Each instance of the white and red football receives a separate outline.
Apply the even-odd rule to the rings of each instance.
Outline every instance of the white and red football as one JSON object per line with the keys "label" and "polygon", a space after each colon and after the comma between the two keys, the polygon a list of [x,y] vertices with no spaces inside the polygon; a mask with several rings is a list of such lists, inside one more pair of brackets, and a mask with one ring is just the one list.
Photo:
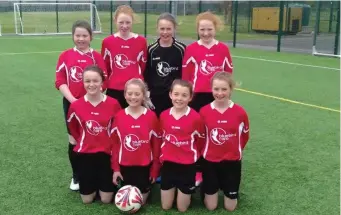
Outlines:
{"label": "white and red football", "polygon": [[137,187],[129,185],[128,185],[121,187],[118,191],[115,196],[115,204],[119,210],[123,211],[124,212],[134,213],[138,211],[141,207],[143,203],[143,197],[141,192]]}

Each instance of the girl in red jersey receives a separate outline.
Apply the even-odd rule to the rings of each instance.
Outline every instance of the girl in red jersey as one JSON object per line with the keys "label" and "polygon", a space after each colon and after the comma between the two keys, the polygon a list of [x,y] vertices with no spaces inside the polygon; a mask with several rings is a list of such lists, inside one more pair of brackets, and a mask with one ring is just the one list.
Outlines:
{"label": "girl in red jersey", "polygon": [[236,208],[239,188],[241,177],[241,168],[242,152],[249,139],[249,122],[247,113],[241,106],[231,101],[231,95],[235,85],[231,74],[224,72],[218,72],[213,76],[211,84],[212,88],[212,93],[215,100],[211,103],[205,106],[200,110],[200,114],[205,124],[207,133],[206,136],[206,143],[203,149],[203,160],[201,164],[203,172],[203,183],[201,188],[204,195],[204,203],[209,210],[214,210],[218,204],[218,192],[220,188],[224,193],[224,206],[226,210],[232,211]]}
{"label": "girl in red jersey", "polygon": [[[210,79],[216,72],[221,71],[232,73],[233,69],[231,55],[228,47],[226,44],[215,39],[216,32],[223,25],[219,17],[208,11],[200,14],[196,17],[196,21],[197,31],[200,38],[199,40],[187,46],[183,62],[182,78],[191,82],[193,85],[195,96],[190,105],[192,108],[199,112],[200,108],[213,101],[210,84]],[[200,166],[198,166],[198,173],[196,177],[196,186],[199,186],[202,180],[200,172]],[[200,165],[199,161],[198,165]]]}
{"label": "girl in red jersey", "polygon": [[162,162],[161,175],[161,199],[162,207],[165,211],[172,207],[177,188],[177,207],[179,211],[183,212],[187,210],[191,201],[191,194],[195,192],[195,176],[196,172],[195,163],[199,158],[204,139],[205,132],[204,125],[199,114],[188,106],[188,104],[191,100],[193,95],[192,86],[189,82],[177,79],[173,83],[169,95],[173,103],[173,107],[162,112],[160,118],[160,122],[163,133],[163,142],[161,148],[161,152],[160,161]]}
{"label": "girl in red jersey", "polygon": [[132,78],[143,78],[143,74],[147,57],[147,39],[135,33],[131,32],[134,19],[134,12],[131,7],[124,5],[120,5],[115,12],[114,21],[116,24],[118,32],[105,38],[102,43],[102,48],[101,52],[106,64],[107,72],[108,70],[109,79],[107,95],[117,99],[123,108],[128,106],[124,96],[124,87],[126,82]]}
{"label": "girl in red jersey", "polygon": [[146,203],[152,184],[158,176],[160,167],[159,162],[161,136],[158,119],[155,113],[148,109],[151,100],[147,96],[147,85],[140,79],[133,78],[126,83],[124,95],[129,106],[118,113],[115,119],[112,131],[113,133],[113,148],[112,167],[114,171],[113,176],[113,183],[117,185],[119,177],[123,181],[123,185],[132,185],[137,187],[142,192],[143,198],[143,202]]}
{"label": "girl in red jersey", "polygon": [[114,188],[112,181],[112,172],[110,159],[111,159],[112,142],[110,138],[110,128],[116,114],[121,109],[119,103],[114,99],[103,94],[101,89],[105,80],[104,72],[97,66],[88,66],[83,73],[83,81],[86,94],[70,105],[68,116],[68,125],[71,134],[76,141],[76,145],[74,149],[76,155],[79,180],[79,190],[83,203],[92,203],[98,190],[102,203],[110,203],[112,199]]}
{"label": "girl in red jersey", "polygon": [[[105,64],[100,54],[91,48],[90,47],[90,43],[93,38],[90,24],[86,21],[79,20],[73,24],[72,29],[73,40],[75,47],[64,51],[60,54],[56,68],[55,87],[60,91],[63,96],[63,105],[65,121],[66,123],[68,110],[71,103],[84,96],[86,92],[82,81],[83,71],[86,66],[97,64],[104,72],[106,77]],[[79,189],[78,179],[75,162],[75,154],[73,151],[76,141],[72,137],[68,129],[69,137],[69,147],[68,152],[73,174],[70,186],[70,189],[75,191]]]}

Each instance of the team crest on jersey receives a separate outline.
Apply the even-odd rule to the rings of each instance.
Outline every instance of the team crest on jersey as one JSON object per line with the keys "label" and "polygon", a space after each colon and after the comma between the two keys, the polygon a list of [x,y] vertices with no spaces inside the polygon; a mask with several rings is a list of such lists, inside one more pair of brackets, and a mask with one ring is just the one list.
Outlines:
{"label": "team crest on jersey", "polygon": [[77,66],[73,66],[72,68],[71,66],[70,73],[70,80],[73,82],[80,82],[82,81],[83,73],[83,69],[81,67]]}
{"label": "team crest on jersey", "polygon": [[134,151],[138,149],[143,143],[147,143],[150,141],[146,140],[140,140],[137,135],[131,134],[129,134],[125,136],[124,141],[124,147],[129,151]]}
{"label": "team crest on jersey", "polygon": [[119,69],[124,69],[131,65],[131,64],[135,64],[136,62],[137,61],[133,61],[129,60],[127,56],[123,54],[117,54],[114,58],[114,62],[116,67]]}
{"label": "team crest on jersey", "polygon": [[228,142],[229,138],[234,137],[237,135],[235,134],[227,134],[225,130],[221,128],[215,128],[211,130],[210,134],[210,138],[212,142],[216,145],[223,145],[227,140]]}
{"label": "team crest on jersey", "polygon": [[86,128],[87,132],[91,134],[92,135],[96,136],[104,130],[108,129],[100,125],[97,121],[93,120],[89,120],[87,121],[86,122]]}
{"label": "team crest on jersey", "polygon": [[221,66],[213,66],[213,65],[210,61],[206,60],[202,60],[200,63],[200,67],[199,69],[201,73],[205,75],[209,75],[213,73],[218,72],[223,70],[223,67]]}
{"label": "team crest on jersey", "polygon": [[178,67],[172,67],[166,62],[162,61],[157,64],[157,72],[159,76],[164,77],[168,76],[173,70],[178,70]]}
{"label": "team crest on jersey", "polygon": [[165,139],[170,143],[178,147],[182,146],[183,145],[188,145],[189,143],[189,141],[178,141],[178,140],[175,136],[171,134],[167,134],[166,136],[165,134]]}

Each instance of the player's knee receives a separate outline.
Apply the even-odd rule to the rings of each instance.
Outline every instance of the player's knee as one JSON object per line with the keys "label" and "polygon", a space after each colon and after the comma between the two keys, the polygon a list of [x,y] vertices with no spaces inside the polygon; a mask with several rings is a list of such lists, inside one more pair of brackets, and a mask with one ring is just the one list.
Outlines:
{"label": "player's knee", "polygon": [[82,202],[85,204],[91,204],[93,201],[93,199],[91,198],[82,198]]}
{"label": "player's knee", "polygon": [[217,202],[206,202],[205,200],[205,205],[208,210],[211,211],[215,210],[217,208],[218,204]]}
{"label": "player's knee", "polygon": [[186,212],[188,208],[188,206],[180,204],[178,204],[177,207],[178,211],[181,212]]}
{"label": "player's knee", "polygon": [[237,206],[237,199],[230,199],[225,197],[224,202],[224,207],[227,211],[231,211],[231,212],[235,210]]}
{"label": "player's knee", "polygon": [[172,204],[162,202],[162,204],[161,205],[163,210],[170,210],[172,208]]}
{"label": "player's knee", "polygon": [[112,198],[108,197],[101,197],[101,202],[104,204],[110,204],[112,202]]}

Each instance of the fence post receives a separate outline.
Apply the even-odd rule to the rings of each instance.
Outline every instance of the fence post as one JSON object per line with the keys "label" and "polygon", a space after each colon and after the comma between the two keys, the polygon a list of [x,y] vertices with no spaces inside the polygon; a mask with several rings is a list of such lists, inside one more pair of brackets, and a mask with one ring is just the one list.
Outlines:
{"label": "fence post", "polygon": [[315,50],[317,35],[319,30],[320,18],[320,9],[321,1],[318,1],[316,11],[315,26],[314,32],[313,45],[313,53]]}
{"label": "fence post", "polygon": [[339,46],[340,34],[340,1],[338,1],[337,4],[337,18],[336,29],[336,33],[334,47],[334,55],[337,55],[338,53]]}
{"label": "fence post", "polygon": [[59,16],[58,9],[59,11],[58,4],[58,0],[56,0],[56,32],[59,33]]}
{"label": "fence post", "polygon": [[169,5],[168,12],[171,13],[172,13],[172,1],[169,1]]}
{"label": "fence post", "polygon": [[144,16],[145,14],[144,19],[144,35],[146,39],[147,37],[147,1],[144,1]]}
{"label": "fence post", "polygon": [[234,7],[233,15],[234,13],[234,20],[233,35],[233,46],[235,49],[236,45],[236,41],[237,37],[236,38],[237,30],[237,24],[238,8],[238,0],[234,0],[233,2],[234,6],[233,9]]}
{"label": "fence post", "polygon": [[333,1],[331,1],[330,4],[330,10],[329,23],[328,32],[331,33],[332,32],[332,28],[333,16]]}
{"label": "fence post", "polygon": [[279,14],[279,27],[278,31],[277,48],[277,52],[280,52],[281,44],[281,39],[283,32],[283,22],[284,6],[284,1],[280,1]]}
{"label": "fence post", "polygon": [[[198,11],[199,9],[198,14],[202,12],[202,1],[200,0],[198,4]],[[198,41],[200,38],[198,34],[198,36]]]}
{"label": "fence post", "polygon": [[113,34],[113,0],[111,0],[110,3],[110,34]]}
{"label": "fence post", "polygon": [[251,24],[252,16],[252,4],[251,6],[252,2],[249,0],[248,3],[248,34],[251,30],[251,28],[252,22]]}
{"label": "fence post", "polygon": [[96,1],[94,0],[93,0],[91,7],[92,15],[91,19],[93,20],[93,26],[91,26],[94,31],[96,28],[96,15],[94,10],[93,5],[96,5]]}

